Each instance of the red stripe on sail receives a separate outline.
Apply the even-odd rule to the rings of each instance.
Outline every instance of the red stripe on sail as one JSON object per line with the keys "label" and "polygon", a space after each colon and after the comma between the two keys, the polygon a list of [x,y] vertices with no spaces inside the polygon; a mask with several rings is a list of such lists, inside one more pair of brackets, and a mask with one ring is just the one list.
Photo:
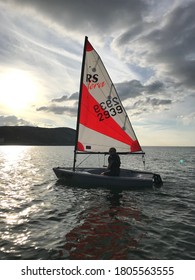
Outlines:
{"label": "red stripe on sail", "polygon": [[85,150],[83,144],[78,141],[77,144],[77,150],[80,151],[84,151]]}
{"label": "red stripe on sail", "polygon": [[[133,140],[118,124],[112,117],[105,118],[107,117],[104,114],[105,111],[101,108],[99,104],[93,97],[89,92],[86,86],[83,83],[82,92],[82,98],[81,103],[82,105],[80,109],[80,123],[85,126],[91,129],[109,137],[126,144],[130,146],[130,148],[129,146],[131,152],[141,151],[141,148],[137,140]],[[100,115],[94,110],[95,106],[99,106],[99,113],[104,117],[104,121],[100,121]]]}
{"label": "red stripe on sail", "polygon": [[86,46],[86,51],[89,52],[93,50],[93,48],[91,44],[90,45],[89,41],[87,41]]}

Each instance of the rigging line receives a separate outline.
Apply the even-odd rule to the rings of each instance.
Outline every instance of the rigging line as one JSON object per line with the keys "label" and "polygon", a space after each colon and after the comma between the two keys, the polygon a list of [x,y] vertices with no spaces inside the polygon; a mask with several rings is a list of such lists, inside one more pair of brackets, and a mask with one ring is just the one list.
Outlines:
{"label": "rigging line", "polygon": [[110,99],[112,94],[113,84],[114,83],[111,83],[110,90],[109,94],[107,98]]}
{"label": "rigging line", "polygon": [[78,168],[81,164],[89,158],[90,155],[91,157],[91,154],[90,154],[85,158],[84,159],[84,160],[79,163],[76,167]]}
{"label": "rigging line", "polygon": [[[103,69],[105,69],[105,71],[102,71],[102,67],[98,66],[98,71],[100,71],[107,85],[111,84],[110,89],[109,97],[110,96],[111,96],[112,89],[114,89],[118,97],[118,94],[115,87],[113,82],[106,69],[106,68],[97,52],[96,53],[98,56],[98,58],[95,64],[95,67],[92,67],[96,69],[97,66],[99,61],[102,63]],[[105,92],[104,94],[103,88],[102,90],[100,87],[99,91],[100,90],[105,98],[109,98],[108,97]],[[87,64],[86,62],[87,69],[91,68],[91,64],[89,68],[88,62]],[[94,56],[93,54],[94,60],[96,60],[95,54]]]}
{"label": "rigging line", "polygon": [[[95,66],[96,67],[97,67],[99,60],[100,62],[101,63],[103,67],[99,67],[99,70],[104,78],[107,84],[110,83],[113,85],[112,79],[111,78],[106,68],[106,67],[103,62],[100,56],[97,51],[93,48],[93,49],[95,53],[94,55],[92,52],[92,55],[95,61],[96,61]],[[103,68],[106,71],[102,71]],[[96,56],[98,57],[96,60]],[[104,74],[105,72],[105,76]]]}
{"label": "rigging line", "polygon": [[105,163],[106,154],[104,154],[104,160],[103,167],[107,167],[107,165]]}
{"label": "rigging line", "polygon": [[[96,61],[95,60],[95,65],[92,69],[92,72],[94,68],[95,70],[97,66],[100,59],[99,55]],[[95,57],[94,54],[93,57]]]}
{"label": "rigging line", "polygon": [[98,158],[99,168],[100,166],[100,154],[97,154]]}
{"label": "rigging line", "polygon": [[[99,59],[99,61],[100,61],[103,67],[100,67],[99,65],[99,70],[104,78],[106,83],[109,84],[111,84],[111,88],[113,88],[116,93],[117,96],[119,97],[118,93],[112,79],[111,78],[108,72],[106,67],[103,62],[97,51],[94,49],[95,52],[98,57],[97,63]],[[95,56],[96,55],[92,54],[94,58],[95,61]],[[103,69],[106,71],[101,70]],[[106,97],[108,96],[103,95]],[[103,92],[101,89],[100,90]]]}
{"label": "rigging line", "polygon": [[[101,69],[99,69],[102,74],[102,75],[105,79],[107,83],[111,81],[112,83],[112,80],[103,62],[97,51],[94,49],[95,52],[98,57],[98,58],[97,62],[98,62],[99,60],[102,65],[103,67],[104,68],[100,67],[99,68]],[[92,54],[94,58],[95,61],[95,56],[96,55]],[[102,69],[106,70],[104,71],[102,71]],[[105,72],[106,76],[105,77],[104,73]],[[107,77],[108,79],[109,80],[106,79]],[[96,62],[96,66],[97,64]]]}

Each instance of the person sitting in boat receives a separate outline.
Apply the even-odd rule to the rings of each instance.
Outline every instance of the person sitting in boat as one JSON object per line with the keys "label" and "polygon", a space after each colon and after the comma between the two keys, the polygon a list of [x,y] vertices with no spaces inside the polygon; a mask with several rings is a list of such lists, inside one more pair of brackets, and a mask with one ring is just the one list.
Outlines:
{"label": "person sitting in boat", "polygon": [[116,149],[113,147],[109,149],[108,165],[107,170],[108,171],[103,172],[102,175],[111,176],[119,176],[120,174],[120,165],[121,163],[119,155],[116,153]]}

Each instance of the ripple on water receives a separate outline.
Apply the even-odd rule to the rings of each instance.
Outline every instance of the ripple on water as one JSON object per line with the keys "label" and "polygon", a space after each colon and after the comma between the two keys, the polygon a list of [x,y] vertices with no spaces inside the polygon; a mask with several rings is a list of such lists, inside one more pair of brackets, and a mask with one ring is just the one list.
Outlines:
{"label": "ripple on water", "polygon": [[[68,187],[58,182],[52,172],[52,167],[58,165],[64,166],[64,150],[60,147],[33,147],[26,149],[18,149],[12,156],[14,149],[3,151],[0,146],[0,179],[0,194],[1,208],[0,225],[4,230],[1,235],[0,244],[1,250],[0,259],[191,259],[195,259],[194,236],[195,213],[194,168],[194,150],[190,150],[188,158],[184,157],[186,153],[185,149],[173,149],[165,153],[166,149],[162,148],[148,148],[150,167],[160,173],[165,181],[162,189],[146,191],[126,191],[119,193],[113,193],[108,190],[98,189],[82,189]],[[73,155],[70,147],[68,159]],[[179,159],[184,159],[184,164],[180,164]],[[129,164],[127,158],[123,161]],[[158,151],[158,159],[155,155]]]}

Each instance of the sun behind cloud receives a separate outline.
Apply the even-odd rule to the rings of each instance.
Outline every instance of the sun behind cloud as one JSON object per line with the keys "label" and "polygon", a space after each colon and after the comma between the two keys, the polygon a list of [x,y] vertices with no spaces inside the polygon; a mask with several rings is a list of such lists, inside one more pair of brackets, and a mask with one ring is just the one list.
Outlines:
{"label": "sun behind cloud", "polygon": [[33,80],[33,79],[27,71],[25,71],[17,69],[12,69],[10,70],[5,72],[0,75],[0,100],[1,106],[4,106],[13,111],[18,111],[27,108],[31,103],[35,101],[37,89],[36,83]]}

